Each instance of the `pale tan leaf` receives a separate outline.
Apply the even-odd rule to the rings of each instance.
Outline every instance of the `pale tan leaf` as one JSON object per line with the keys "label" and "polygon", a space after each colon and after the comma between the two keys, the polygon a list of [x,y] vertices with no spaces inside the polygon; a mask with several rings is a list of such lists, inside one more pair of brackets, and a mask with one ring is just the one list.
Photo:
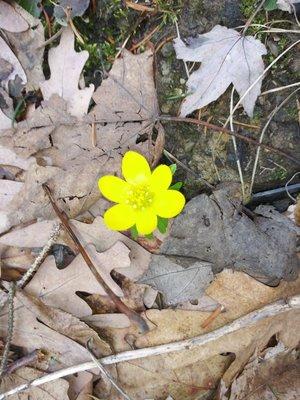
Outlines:
{"label": "pale tan leaf", "polygon": [[[36,315],[22,305],[19,301],[15,300],[14,325],[14,334],[12,342],[13,344],[22,348],[28,353],[37,349],[43,349],[47,350],[54,360],[57,359],[61,365],[68,366],[78,363],[88,361],[90,358],[86,351],[85,347],[65,336],[41,323],[37,320]],[[0,331],[1,337],[5,338],[7,334],[7,310],[6,308],[1,311],[0,318]],[[53,366],[55,366],[56,362],[53,362]]]}
{"label": "pale tan leaf", "polygon": [[[60,309],[47,306],[44,302],[35,297],[30,295],[24,291],[18,291],[16,295],[17,300],[28,310],[42,323],[53,330],[71,339],[85,347],[88,340],[93,338],[93,342],[97,349],[97,355],[111,354],[110,346],[103,340],[99,337],[97,333],[86,324],[74,316]],[[23,311],[26,315],[26,312],[23,307]]]}
{"label": "pale tan leaf", "polygon": [[[86,122],[79,123],[77,119],[68,114],[66,102],[56,94],[50,100],[37,109],[31,119],[20,123],[16,132],[5,131],[0,139],[0,145],[14,150],[20,157],[27,158],[31,156],[42,159],[43,165],[33,165],[24,176],[25,186],[20,196],[15,198],[5,224],[12,226],[37,218],[48,219],[54,217],[54,213],[41,187],[41,183],[50,181],[50,187],[60,206],[72,217],[84,212],[100,199],[107,206],[107,201],[101,198],[97,183],[98,178],[103,175],[112,174],[120,175],[122,155],[130,149],[137,151],[145,155],[152,164],[154,144],[151,137],[154,117],[157,113],[157,101],[153,77],[153,54],[149,51],[135,56],[126,51],[122,58],[118,59],[112,68],[110,75],[97,90],[99,97],[99,107],[96,105],[86,118]],[[96,122],[96,146],[90,135],[91,129],[89,123]],[[138,140],[142,137],[147,140]]]}
{"label": "pale tan leaf", "polygon": [[[26,293],[40,297],[49,306],[60,308],[67,312],[76,316],[81,317],[91,314],[90,308],[85,301],[76,295],[77,291],[106,295],[106,293],[97,281],[87,266],[81,255],[78,255],[68,267],[58,270],[55,264],[54,257],[49,256],[39,269],[34,277],[26,287]],[[115,268],[125,268],[130,265],[129,250],[123,243],[118,242],[108,250],[102,253],[98,253],[93,245],[86,246],[86,249],[94,263],[99,273],[114,292],[121,297],[123,293],[119,286],[113,281],[110,275],[110,271]]]}
{"label": "pale tan leaf", "polygon": [[30,27],[29,26],[24,18],[18,13],[14,7],[2,0],[0,2],[0,29],[3,29],[10,32],[21,32],[26,30]]}
{"label": "pale tan leaf", "polygon": [[[103,252],[109,249],[119,241],[125,244],[130,250],[131,265],[126,268],[124,266],[119,270],[117,266],[114,268],[119,272],[131,279],[135,280],[141,276],[147,269],[150,261],[151,254],[136,242],[119,232],[109,230],[104,223],[102,217],[96,217],[92,224],[88,224],[71,219],[71,223],[74,228],[77,235],[83,245],[92,244],[96,247],[97,251]],[[46,244],[51,232],[55,220],[50,221],[46,220],[32,224],[23,228],[14,230],[0,237],[0,244],[8,246],[25,247],[31,248],[36,247],[42,247]],[[58,239],[58,243],[70,245],[70,239],[62,233]]]}
{"label": "pale tan leaf", "polygon": [[[295,332],[294,327],[300,324],[300,310],[292,310],[282,314],[253,323],[245,328],[227,334],[196,348],[118,364],[119,380],[120,386],[134,399],[140,399],[160,397],[166,392],[176,399],[193,399],[195,395],[208,396],[212,389],[216,389],[222,375],[228,386],[254,353],[259,355],[263,352],[270,339],[275,333],[286,349],[292,349],[296,347],[299,340],[299,334]],[[137,332],[132,326],[124,331],[115,329],[106,330],[112,339],[114,348],[118,352],[131,349],[131,344],[126,341],[127,337],[132,337],[133,345],[140,349],[161,344],[174,342],[200,335],[224,326],[242,316],[278,299],[298,293],[300,288],[300,280],[293,282],[283,282],[276,288],[268,287],[243,273],[225,270],[218,275],[207,291],[209,295],[225,306],[225,312],[221,313],[208,327],[202,329],[201,325],[207,318],[207,312],[175,310],[149,310],[145,312],[145,318],[152,323],[153,329],[145,335],[139,336]]]}
{"label": "pale tan leaf", "polygon": [[124,314],[115,313],[113,314],[96,314],[84,317],[83,320],[90,325],[94,327],[102,329],[103,328],[116,328],[120,329],[124,328],[128,328],[131,324],[129,318]]}
{"label": "pale tan leaf", "polygon": [[93,389],[93,376],[94,375],[89,372],[84,371],[77,374],[76,375],[76,376],[73,375],[68,379],[70,387],[68,392],[70,400],[91,400],[90,394],[91,396]]}
{"label": "pale tan leaf", "polygon": [[[10,400],[69,400],[68,393],[67,394],[69,385],[67,381],[63,379],[59,379],[53,382],[46,383],[38,387],[35,387],[20,393],[10,396]],[[27,367],[23,367],[12,374],[4,377],[1,383],[0,387],[2,393],[17,386],[23,384],[27,384],[31,380],[40,377],[43,373],[35,369]]]}
{"label": "pale tan leaf", "polygon": [[[1,109],[0,110],[0,131],[3,130],[8,129],[10,128],[12,124],[12,120],[5,115]],[[1,43],[0,45],[1,47]]]}
{"label": "pale tan leaf", "polygon": [[11,73],[3,80],[2,81],[2,85],[5,85],[7,88],[8,82],[9,80],[13,80],[17,76],[19,76],[25,84],[27,82],[27,78],[23,68],[19,61],[8,45],[1,36],[0,38],[0,50],[1,58],[10,63],[13,67],[13,69]]}
{"label": "pale tan leaf", "polygon": [[[299,357],[299,351],[286,352],[283,349],[278,355],[270,357],[264,356],[250,361],[245,367],[241,375],[236,378],[232,385],[228,396],[224,395],[220,398],[223,400],[242,400],[246,398],[250,400],[256,400],[265,399],[276,400],[280,399],[285,400],[295,400],[300,398],[300,380]],[[270,349],[273,350],[280,345],[280,342],[277,346]]]}
{"label": "pale tan leaf", "polygon": [[0,179],[0,210],[4,210],[8,207],[10,202],[15,195],[20,191],[23,185],[23,183],[21,182],[13,181],[2,179]]}
{"label": "pale tan leaf", "polygon": [[6,32],[6,35],[10,44],[14,50],[15,54],[23,68],[26,74],[27,80],[25,80],[21,77],[28,90],[38,90],[40,81],[44,80],[43,68],[42,68],[44,49],[42,45],[44,42],[44,28],[41,21],[30,14],[22,7],[15,3],[14,7],[17,11],[27,23],[30,28],[23,32]]}
{"label": "pale tan leaf", "polygon": [[52,77],[40,84],[42,93],[45,100],[49,100],[54,93],[62,97],[67,103],[67,110],[73,115],[77,117],[81,117],[87,113],[89,104],[94,90],[94,85],[91,84],[88,88],[80,89],[78,88],[78,84],[81,72],[89,56],[87,51],[83,51],[79,53],[74,50],[74,34],[71,28],[66,28],[62,34],[61,37],[59,46],[50,49],[48,60]]}

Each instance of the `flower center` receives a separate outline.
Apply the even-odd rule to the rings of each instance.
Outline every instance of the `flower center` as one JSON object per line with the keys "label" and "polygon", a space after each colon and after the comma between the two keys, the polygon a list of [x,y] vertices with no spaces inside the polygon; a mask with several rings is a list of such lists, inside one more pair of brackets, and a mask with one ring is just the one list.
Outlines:
{"label": "flower center", "polygon": [[138,211],[144,211],[144,210],[152,205],[154,197],[154,193],[151,192],[150,189],[149,185],[143,184],[139,184],[137,185],[131,185],[130,189],[127,193],[126,204],[130,205],[132,208]]}

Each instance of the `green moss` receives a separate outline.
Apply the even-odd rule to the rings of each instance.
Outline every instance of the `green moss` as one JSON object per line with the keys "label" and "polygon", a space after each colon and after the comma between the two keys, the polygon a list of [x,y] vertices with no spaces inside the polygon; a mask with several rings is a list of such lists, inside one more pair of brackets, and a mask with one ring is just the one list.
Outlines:
{"label": "green moss", "polygon": [[272,172],[271,177],[271,179],[276,180],[284,180],[286,179],[288,174],[287,171],[281,168],[277,168]]}

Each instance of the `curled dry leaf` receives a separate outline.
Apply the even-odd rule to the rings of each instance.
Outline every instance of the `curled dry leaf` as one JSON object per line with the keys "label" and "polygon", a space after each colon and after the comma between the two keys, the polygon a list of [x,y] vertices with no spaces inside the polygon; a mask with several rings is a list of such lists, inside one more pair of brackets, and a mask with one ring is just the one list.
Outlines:
{"label": "curled dry leaf", "polygon": [[[181,108],[181,115],[185,116],[219,98],[232,83],[241,97],[263,72],[264,68],[262,57],[267,51],[264,45],[258,40],[251,36],[244,36],[233,29],[228,29],[227,27],[216,25],[210,32],[199,35],[195,38],[190,38],[187,45],[179,38],[175,39],[174,47],[176,52],[177,58],[186,61],[201,62],[200,68],[191,74],[187,83],[189,94],[183,102]],[[259,80],[249,93],[245,96],[241,102],[245,110],[250,117],[252,116],[256,100],[261,91],[261,84],[262,80]]]}
{"label": "curled dry leaf", "polygon": [[[300,332],[296,333],[294,327],[300,323],[300,314],[299,309],[295,309],[251,324],[243,329],[223,335],[193,349],[176,352],[118,364],[119,382],[120,386],[134,399],[159,398],[168,393],[176,399],[192,399],[195,395],[204,397],[212,394],[212,390],[217,387],[222,376],[227,388],[236,376],[244,367],[254,354],[260,355],[266,347],[271,337],[276,334],[277,340],[281,342],[287,350],[297,347]],[[223,270],[207,290],[208,294],[225,307],[226,311],[220,314],[207,328],[200,327],[207,318],[207,312],[201,312],[165,309],[166,310],[147,310],[144,317],[153,323],[153,329],[145,335],[139,336],[134,328],[123,330],[106,330],[116,351],[131,350],[130,345],[124,340],[125,332],[135,338],[134,344],[136,348],[141,348],[179,341],[209,332],[226,325],[234,320],[281,298],[299,293],[300,281],[294,282],[283,282],[276,288],[268,287],[243,273],[230,270]]]}
{"label": "curled dry leaf", "polygon": [[[95,334],[95,332],[77,318],[58,309],[52,309],[44,304],[42,301],[35,298],[24,293],[20,300],[15,299],[14,304],[15,309],[14,316],[14,332],[12,344],[23,348],[28,353],[37,349],[45,349],[53,359],[58,361],[57,365],[55,361],[49,366],[54,369],[60,365],[69,366],[82,362],[88,361],[90,358],[84,346],[68,337],[68,334],[72,334],[74,338],[74,332],[70,326],[70,321],[74,326],[78,326],[78,334],[77,339],[85,340],[81,334],[85,332],[87,336],[84,337],[88,340],[88,335]],[[6,338],[8,321],[7,316],[7,306],[0,312],[0,333],[1,337]],[[107,344],[103,342],[103,349],[107,348]],[[22,301],[27,305],[25,306]]]}
{"label": "curled dry leaf", "polygon": [[15,55],[18,59],[24,70],[27,78],[24,80],[23,76],[19,75],[28,90],[35,90],[39,88],[39,83],[44,80],[42,65],[43,61],[44,48],[40,47],[44,42],[44,30],[42,22],[38,19],[34,17],[17,4],[15,3],[15,9],[27,23],[30,28],[23,32],[5,32],[9,43],[13,49]]}
{"label": "curled dry leaf", "polygon": [[[58,379],[52,382],[46,383],[38,387],[35,387],[18,394],[10,396],[10,400],[69,400],[68,391],[69,385],[67,381],[63,379]],[[11,374],[4,377],[1,383],[0,387],[2,393],[19,385],[26,384],[30,381],[39,377],[43,375],[43,373],[33,368],[24,367]]]}
{"label": "curled dry leaf", "polygon": [[243,371],[235,380],[232,384],[229,395],[222,395],[221,400],[242,400],[246,398],[250,400],[271,399],[275,399],[274,394],[280,394],[280,399],[289,400],[295,400],[299,398],[300,392],[299,351],[295,350],[291,352],[287,352],[281,342],[277,346],[267,349],[273,351],[281,347],[281,352],[271,357],[267,354],[251,361],[246,365]]}
{"label": "curled dry leaf", "polygon": [[[121,156],[129,149],[138,151],[146,156],[151,163],[153,156],[153,145],[151,136],[154,125],[154,117],[157,113],[157,100],[153,77],[153,56],[150,51],[137,55],[125,52],[121,58],[117,59],[108,77],[97,90],[94,97],[96,105],[87,116],[86,121],[79,121],[67,113],[68,104],[57,96],[53,96],[33,113],[30,119],[19,124],[16,131],[3,131],[0,140],[0,145],[12,151],[25,160],[33,156],[41,165],[31,164],[24,175],[25,185],[19,196],[14,198],[10,204],[10,212],[0,220],[0,231],[2,232],[17,224],[37,218],[47,219],[54,216],[53,210],[41,187],[42,183],[47,182],[61,209],[65,210],[70,217],[75,216],[90,208],[101,197],[97,184],[98,179],[101,175],[120,174]],[[96,147],[90,137],[91,127],[89,123],[96,121]],[[108,203],[102,198],[104,205]]]}
{"label": "curled dry leaf", "polygon": [[9,4],[2,0],[0,2],[0,29],[3,29],[10,32],[22,32],[28,29],[29,27],[28,23],[26,21],[17,11],[13,6]]}
{"label": "curled dry leaf", "polygon": [[81,117],[87,113],[89,105],[94,89],[94,85],[91,84],[88,88],[80,89],[78,88],[78,84],[82,70],[89,56],[87,51],[76,52],[74,49],[74,34],[71,28],[69,27],[64,29],[58,46],[50,49],[48,59],[51,75],[50,79],[45,81],[40,84],[41,91],[45,100],[49,100],[53,94],[57,94],[67,102],[67,112],[77,117]]}
{"label": "curled dry leaf", "polygon": [[[12,51],[9,46],[6,42],[1,36],[0,38],[0,49],[1,59],[10,64],[13,67],[10,69],[6,71],[9,71],[5,74],[5,78],[4,75],[1,80],[1,85],[7,88],[8,88],[8,84],[9,80],[12,80],[16,78],[16,76],[19,76],[25,84],[27,82],[27,78],[23,68],[18,59]],[[5,127],[1,126],[1,130]],[[9,128],[11,125],[11,120],[10,123]]]}

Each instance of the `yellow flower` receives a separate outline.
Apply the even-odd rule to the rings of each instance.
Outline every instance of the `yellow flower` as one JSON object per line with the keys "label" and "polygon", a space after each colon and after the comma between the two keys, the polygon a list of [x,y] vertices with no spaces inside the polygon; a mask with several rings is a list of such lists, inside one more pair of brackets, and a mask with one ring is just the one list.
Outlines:
{"label": "yellow flower", "polygon": [[122,162],[122,173],[125,181],[115,176],[104,176],[100,178],[98,182],[99,188],[104,197],[111,201],[118,203],[107,210],[104,215],[104,220],[106,224],[110,229],[120,231],[129,229],[135,225],[139,233],[144,235],[152,233],[157,228],[157,216],[165,218],[172,218],[179,214],[182,210],[185,204],[185,199],[182,193],[176,190],[169,189],[172,179],[172,174],[170,168],[166,165],[160,165],[151,172],[148,162],[143,156],[136,152],[132,151],[128,151],[124,156]]}

